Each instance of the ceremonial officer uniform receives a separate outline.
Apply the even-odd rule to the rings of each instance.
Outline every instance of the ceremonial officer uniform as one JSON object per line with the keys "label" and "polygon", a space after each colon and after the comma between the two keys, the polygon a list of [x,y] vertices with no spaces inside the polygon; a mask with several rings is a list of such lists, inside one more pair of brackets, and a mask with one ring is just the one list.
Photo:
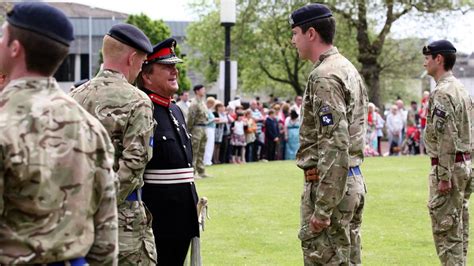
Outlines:
{"label": "ceremonial officer uniform", "polygon": [[[138,78],[138,85],[150,98],[154,105],[154,118],[157,122],[154,139],[152,160],[147,164],[144,177],[143,199],[153,214],[153,229],[155,236],[159,265],[183,265],[192,237],[199,237],[199,231],[196,206],[198,199],[193,176],[192,153],[191,139],[186,126],[185,119],[181,110],[170,97],[178,90],[177,77],[178,72],[174,64],[183,62],[174,53],[176,41],[170,38],[156,45],[146,61]],[[175,79],[171,86],[167,83],[169,79]]]}
{"label": "ceremonial officer uniform", "polygon": [[[68,53],[70,43],[73,39],[73,27],[65,15],[57,9],[43,3],[18,3],[8,13],[0,40],[0,71],[13,79],[0,93],[0,192],[0,265],[19,264],[76,265],[116,265],[118,252],[116,195],[115,186],[116,176],[112,169],[114,148],[106,131],[99,121],[63,92],[52,75]],[[4,50],[20,46],[16,58]],[[27,44],[25,38],[34,44]]]}
{"label": "ceremonial officer uniform", "polygon": [[[305,265],[339,265],[360,264],[360,229],[365,193],[365,185],[359,166],[362,162],[365,136],[368,98],[366,88],[356,68],[332,46],[332,37],[324,37],[317,30],[331,24],[335,30],[335,22],[329,9],[322,4],[311,4],[294,11],[289,18],[293,33],[292,41],[298,50],[301,59],[310,59],[314,64],[305,89],[300,132],[300,147],[296,156],[297,166],[305,171],[305,183],[301,203],[301,229],[299,235],[302,245]],[[321,40],[312,42],[304,35],[313,30],[320,36]],[[314,53],[307,53],[309,48]],[[318,54],[318,50],[326,51]]]}
{"label": "ceremonial officer uniform", "polygon": [[449,41],[441,40],[433,42],[422,49],[425,56],[425,67],[429,75],[435,78],[436,86],[429,99],[426,128],[424,137],[427,153],[431,158],[432,169],[429,176],[430,182],[430,192],[428,206],[431,218],[433,235],[436,249],[442,265],[465,265],[466,261],[468,237],[468,202],[471,192],[471,120],[472,104],[468,92],[464,87],[453,75],[451,70],[454,65],[456,49]]}
{"label": "ceremonial officer uniform", "polygon": [[[72,97],[82,105],[85,109],[98,118],[107,130],[115,147],[115,154],[114,169],[117,173],[120,183],[118,192],[119,238],[119,265],[151,265],[156,264],[156,252],[151,224],[152,218],[141,199],[141,188],[143,184],[143,175],[146,165],[152,156],[153,132],[154,128],[153,107],[149,98],[140,90],[129,83],[136,78],[147,53],[152,51],[152,46],[148,39],[141,30],[129,24],[117,24],[111,28],[104,40],[104,69],[99,71],[96,77],[71,92]],[[114,69],[118,64],[126,65],[128,60],[139,53],[143,53],[143,59],[137,58],[135,64],[139,64],[137,68],[128,70]],[[111,47],[121,46],[123,51],[109,56],[108,52],[112,53]],[[130,57],[123,59],[122,53],[129,53]],[[134,75],[129,73],[136,71]]]}

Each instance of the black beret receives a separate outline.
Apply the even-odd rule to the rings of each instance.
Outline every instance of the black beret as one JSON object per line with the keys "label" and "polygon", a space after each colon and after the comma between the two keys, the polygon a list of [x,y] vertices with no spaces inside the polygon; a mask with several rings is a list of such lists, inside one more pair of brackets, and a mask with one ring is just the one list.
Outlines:
{"label": "black beret", "polygon": [[423,47],[422,52],[424,55],[439,54],[452,54],[456,53],[456,49],[451,42],[450,42],[446,40],[440,40],[432,42],[428,45]]}
{"label": "black beret", "polygon": [[150,53],[153,51],[152,46],[148,38],[140,29],[133,25],[124,23],[120,23],[115,25],[109,30],[108,35],[121,42],[127,45],[146,53]]}
{"label": "black beret", "polygon": [[184,61],[183,60],[177,57],[174,50],[175,50],[176,46],[176,40],[172,38],[169,38],[159,43],[153,47],[153,52],[149,54],[146,61],[145,60],[145,64],[151,63],[168,64],[172,64],[181,63]]}
{"label": "black beret", "polygon": [[58,9],[47,4],[38,2],[22,2],[15,5],[7,14],[7,21],[10,25],[42,35],[62,44],[69,46],[70,42],[74,40],[73,26],[64,13]]}
{"label": "black beret", "polygon": [[326,6],[322,4],[309,4],[298,9],[291,13],[289,17],[289,21],[291,28],[293,28],[312,21],[330,17],[332,16],[331,10]]}

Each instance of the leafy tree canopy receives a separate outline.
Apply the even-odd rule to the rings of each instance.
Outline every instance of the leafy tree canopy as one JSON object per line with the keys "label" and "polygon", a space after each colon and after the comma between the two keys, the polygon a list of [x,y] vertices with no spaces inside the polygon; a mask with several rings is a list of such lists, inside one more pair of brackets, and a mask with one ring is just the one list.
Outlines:
{"label": "leafy tree canopy", "polygon": [[[408,14],[415,14],[419,16],[427,16],[436,12],[437,16],[444,17],[451,12],[460,10],[465,14],[473,5],[472,0],[464,1],[440,1],[368,0],[346,1],[326,1],[334,13],[337,21],[337,30],[335,44],[341,53],[350,59],[359,69],[367,84],[371,100],[379,105],[384,97],[393,95],[394,87],[402,87],[399,82],[380,82],[381,79],[394,80],[409,79],[421,74],[422,57],[419,51],[423,41],[415,38],[401,39],[390,38],[390,33],[394,22]],[[237,0],[237,21],[232,30],[232,59],[239,62],[239,86],[247,91],[259,91],[263,89],[285,95],[303,93],[307,75],[312,67],[310,63],[301,61],[291,43],[291,32],[288,22],[288,16],[294,10],[306,4],[308,1],[298,0],[287,1],[283,0],[262,1],[252,0]],[[224,42],[224,31],[220,24],[218,1],[195,0],[193,7],[201,19],[189,26],[187,41],[192,50],[191,66],[203,72],[207,81],[216,81],[218,74],[218,61],[223,60]],[[383,90],[391,93],[380,93]],[[437,30],[432,25],[431,30]]]}

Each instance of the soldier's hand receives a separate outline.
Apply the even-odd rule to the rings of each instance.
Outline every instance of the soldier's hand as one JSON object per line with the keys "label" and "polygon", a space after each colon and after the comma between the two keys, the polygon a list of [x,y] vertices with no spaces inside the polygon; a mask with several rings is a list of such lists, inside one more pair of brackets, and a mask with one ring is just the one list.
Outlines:
{"label": "soldier's hand", "polygon": [[446,194],[450,192],[452,188],[452,185],[450,180],[444,181],[446,180],[440,180],[438,184],[438,191],[442,194]]}
{"label": "soldier's hand", "polygon": [[328,219],[320,220],[313,215],[312,215],[309,223],[311,231],[318,233],[322,231],[330,225],[330,219]]}
{"label": "soldier's hand", "polygon": [[304,171],[305,179],[308,181],[318,181],[319,179],[319,174],[316,168],[309,168]]}

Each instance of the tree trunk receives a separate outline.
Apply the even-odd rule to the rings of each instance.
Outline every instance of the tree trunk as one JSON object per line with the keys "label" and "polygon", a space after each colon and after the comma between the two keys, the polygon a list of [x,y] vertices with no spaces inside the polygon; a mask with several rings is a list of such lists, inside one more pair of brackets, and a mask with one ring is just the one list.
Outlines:
{"label": "tree trunk", "polygon": [[277,76],[277,75],[272,74],[268,68],[267,70],[267,66],[260,62],[259,65],[260,69],[265,73],[267,77],[274,81],[285,84],[290,85],[294,90],[297,95],[302,95],[304,91],[299,81],[299,76],[298,74],[301,68],[299,66],[299,61],[294,62],[292,68],[289,68],[289,67],[285,69],[286,73],[286,78],[282,78]]}
{"label": "tree trunk", "polygon": [[369,101],[373,103],[380,108],[380,75],[381,69],[377,62],[362,62],[361,61],[362,65],[361,73],[364,78],[368,92],[369,97]]}
{"label": "tree trunk", "polygon": [[304,89],[304,87],[303,89],[298,81],[294,82],[291,83],[293,84],[291,84],[296,94],[297,95],[301,95],[299,96],[303,95]]}

